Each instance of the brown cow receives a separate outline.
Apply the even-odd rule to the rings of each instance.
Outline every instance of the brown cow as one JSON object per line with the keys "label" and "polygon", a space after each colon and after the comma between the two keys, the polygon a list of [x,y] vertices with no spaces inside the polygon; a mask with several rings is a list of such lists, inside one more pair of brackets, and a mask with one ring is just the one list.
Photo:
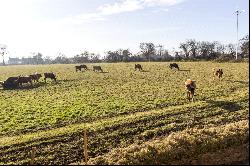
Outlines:
{"label": "brown cow", "polygon": [[29,75],[35,83],[35,81],[38,82],[39,80],[42,76],[42,75],[37,73],[35,74]]}
{"label": "brown cow", "polygon": [[44,74],[45,79],[44,77],[45,83],[47,78],[53,79],[56,83],[56,75],[53,73],[44,73]]}
{"label": "brown cow", "polygon": [[138,69],[139,71],[143,70],[142,67],[143,66],[139,64],[135,64],[135,70]]}
{"label": "brown cow", "polygon": [[17,80],[16,79],[16,84],[17,82],[18,86],[22,86],[23,83],[29,83],[33,86],[32,82],[32,78],[29,76],[19,76]]}
{"label": "brown cow", "polygon": [[222,77],[223,73],[222,69],[217,69],[213,68],[213,73],[214,71],[213,76],[214,74],[213,81],[215,78],[216,77],[220,78],[219,79],[219,81]]}
{"label": "brown cow", "polygon": [[102,66],[93,66],[93,71],[99,71],[103,72],[102,68],[100,67]]}
{"label": "brown cow", "polygon": [[196,87],[195,81],[190,79],[187,79],[186,83],[185,81],[185,85],[187,92],[187,97],[190,102],[190,100],[194,101],[194,95]]}

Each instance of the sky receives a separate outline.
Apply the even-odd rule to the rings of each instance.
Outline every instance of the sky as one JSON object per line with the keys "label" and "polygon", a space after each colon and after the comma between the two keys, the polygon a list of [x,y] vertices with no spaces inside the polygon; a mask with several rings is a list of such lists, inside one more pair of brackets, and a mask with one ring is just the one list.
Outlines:
{"label": "sky", "polygon": [[236,15],[233,13],[237,10],[244,10],[239,16],[239,39],[249,34],[249,0],[0,0],[0,46],[6,46],[7,54],[4,58],[13,57],[25,57],[32,56],[32,52],[40,52],[44,57],[48,56],[53,58],[61,54],[71,57],[86,50],[104,56],[106,51],[114,51],[118,49],[128,49],[133,53],[139,52],[139,45],[143,42],[151,42],[158,46],[160,44],[170,51],[175,50],[179,50],[179,44],[189,39],[194,39],[198,41],[218,41],[224,44],[233,43],[237,43],[236,26]]}

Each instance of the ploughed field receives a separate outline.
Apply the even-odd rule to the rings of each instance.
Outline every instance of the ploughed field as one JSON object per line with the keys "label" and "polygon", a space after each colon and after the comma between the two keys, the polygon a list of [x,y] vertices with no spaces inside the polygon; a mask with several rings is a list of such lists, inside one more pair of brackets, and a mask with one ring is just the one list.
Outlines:
{"label": "ploughed field", "polygon": [[[33,88],[26,84],[23,89],[6,90],[0,89],[0,164],[28,164],[30,160],[30,152],[32,147],[36,147],[35,164],[71,164],[83,160],[83,129],[88,128],[88,155],[94,162],[96,157],[109,154],[112,149],[123,148],[133,144],[143,144],[148,141],[166,137],[170,134],[181,132],[187,129],[206,129],[239,123],[247,126],[249,113],[249,76],[248,63],[223,63],[201,62],[178,62],[181,71],[169,68],[169,62],[160,63],[156,62],[149,63],[140,63],[144,71],[134,71],[134,63],[114,63],[86,64],[90,70],[79,72],[75,71],[74,65],[44,65],[8,66],[0,67],[0,82],[11,76],[26,75],[36,73],[54,72],[58,78],[56,83],[49,80],[45,83],[42,76],[39,83],[34,83]],[[188,102],[184,85],[187,78],[195,79],[197,87],[194,102]],[[221,82],[216,77],[213,81],[213,73],[212,69],[217,67],[222,68],[224,73]],[[92,72],[92,65],[100,65],[104,72]],[[231,142],[225,148],[246,143],[246,142]]]}

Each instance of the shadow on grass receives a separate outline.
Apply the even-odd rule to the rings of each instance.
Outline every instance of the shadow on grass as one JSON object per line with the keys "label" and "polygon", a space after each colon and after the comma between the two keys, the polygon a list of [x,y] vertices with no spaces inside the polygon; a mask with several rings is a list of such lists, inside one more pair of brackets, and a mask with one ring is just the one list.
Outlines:
{"label": "shadow on grass", "polygon": [[33,83],[33,85],[28,84],[18,87],[7,87],[0,89],[1,91],[12,90],[24,90],[35,89],[45,85],[47,84],[44,82],[39,82],[37,83]]}
{"label": "shadow on grass", "polygon": [[188,69],[183,69],[181,70],[178,71],[190,72],[190,70]]}
{"label": "shadow on grass", "polygon": [[82,73],[90,70],[91,69],[87,69],[87,70],[75,71],[77,73]]}
{"label": "shadow on grass", "polygon": [[151,71],[145,70],[141,70],[141,72],[149,72]]}
{"label": "shadow on grass", "polygon": [[250,83],[246,81],[234,81],[232,82],[237,83],[246,84],[246,85]]}
{"label": "shadow on grass", "polygon": [[241,108],[243,107],[238,104],[234,102],[226,101],[218,101],[208,100],[205,102],[210,103],[216,106],[220,107],[225,110],[232,112],[237,111],[241,109],[243,109]]}
{"label": "shadow on grass", "polygon": [[94,73],[108,73],[110,72],[104,71],[94,71]]}
{"label": "shadow on grass", "polygon": [[56,82],[52,81],[49,83],[54,84],[58,84],[70,82],[79,81],[83,79],[78,79],[80,78],[76,79],[71,79],[57,80]]}

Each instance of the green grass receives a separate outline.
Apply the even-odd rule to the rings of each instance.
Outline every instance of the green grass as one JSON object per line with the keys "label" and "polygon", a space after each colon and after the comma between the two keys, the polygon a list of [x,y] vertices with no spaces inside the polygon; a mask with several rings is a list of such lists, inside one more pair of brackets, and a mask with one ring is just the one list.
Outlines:
{"label": "green grass", "polygon": [[[76,73],[73,65],[10,66],[0,67],[0,80],[4,80],[10,76],[16,76],[22,74],[42,73],[51,71],[55,72],[58,78],[57,84],[50,81],[46,84],[42,81],[33,89],[5,90],[0,89],[0,157],[0,164],[9,164],[13,161],[17,164],[27,164],[29,160],[29,150],[34,146],[38,148],[36,163],[41,164],[67,164],[81,160],[83,155],[82,144],[82,130],[87,126],[89,139],[89,154],[91,158],[102,155],[117,147],[126,147],[133,143],[140,143],[189,128],[206,128],[219,126],[244,120],[248,120],[249,112],[248,102],[249,96],[248,63],[222,63],[200,62],[184,62],[179,63],[181,71],[171,70],[167,67],[169,63],[141,63],[145,72],[134,71],[134,63],[100,64],[106,73],[96,73],[89,71]],[[189,103],[186,98],[184,84],[187,77],[196,80],[197,88],[195,102]],[[223,68],[224,73],[222,81],[213,80],[212,68],[219,67]],[[87,64],[88,68],[94,64]]]}

